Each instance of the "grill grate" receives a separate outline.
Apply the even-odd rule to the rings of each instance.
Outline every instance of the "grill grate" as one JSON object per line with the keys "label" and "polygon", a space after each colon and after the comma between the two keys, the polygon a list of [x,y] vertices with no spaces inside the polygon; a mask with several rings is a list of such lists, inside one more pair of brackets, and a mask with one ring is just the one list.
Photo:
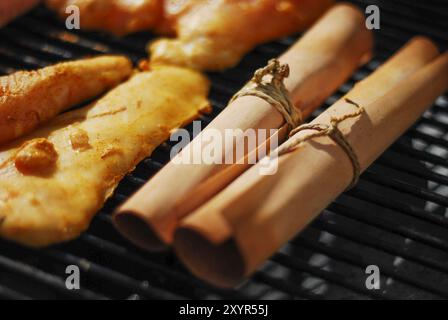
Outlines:
{"label": "grill grate", "polygon": [[[432,298],[448,298],[448,97],[441,97],[429,111],[364,174],[358,187],[341,196],[305,231],[283,248],[247,282],[238,289],[224,290],[213,288],[189,275],[171,252],[160,254],[146,253],[130,245],[116,233],[111,224],[110,213],[168,161],[170,145],[164,144],[121,183],[114,196],[97,216],[88,232],[75,241],[43,250],[32,250],[0,239],[0,298],[131,299],[159,298],[164,299],[188,298],[217,299],[271,299],[280,298],[313,299],[348,298],[359,299]],[[7,74],[19,69],[33,69],[64,60],[102,53],[119,53],[128,55],[135,62],[144,57],[148,34],[137,34],[121,39],[99,33],[69,32],[45,8],[38,8],[0,31],[0,73]],[[448,25],[447,4],[445,0],[419,1],[415,0],[373,1],[353,0],[359,5],[378,4],[382,11],[382,28],[377,34],[377,49],[375,59],[356,73],[323,107],[329,106],[351,88],[355,82],[365,77],[374,70],[409,38],[417,33],[429,35],[446,51],[448,40]],[[203,127],[225,107],[226,101],[248,80],[255,69],[285,50],[295,41],[295,36],[258,47],[236,68],[223,73],[211,74],[212,84],[211,100],[215,108],[213,114],[202,117]],[[82,269],[82,291],[68,291],[65,287],[65,268],[73,263]],[[381,268],[381,291],[366,290],[364,269],[371,263]]]}

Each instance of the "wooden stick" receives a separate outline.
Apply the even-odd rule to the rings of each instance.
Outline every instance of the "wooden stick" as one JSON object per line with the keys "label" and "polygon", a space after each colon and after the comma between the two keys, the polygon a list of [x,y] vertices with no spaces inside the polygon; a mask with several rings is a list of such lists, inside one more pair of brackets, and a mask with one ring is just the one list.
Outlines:
{"label": "wooden stick", "polygon": [[[258,170],[261,162],[247,171],[216,197],[183,220],[175,236],[175,249],[180,257],[194,274],[218,286],[233,286],[252,273],[256,268],[305,227],[340,194],[347,188],[353,177],[353,167],[347,155],[339,145],[329,137],[325,136],[303,142],[295,151],[280,156],[277,174],[268,176],[260,176]],[[357,85],[346,97],[361,105],[366,110],[360,117],[343,121],[339,127],[359,158],[361,170],[365,170],[390,145],[417,120],[436,98],[448,89],[448,54],[445,54],[413,73],[423,62],[412,56],[425,41],[419,38],[369,78]],[[352,113],[356,108],[345,100],[341,99],[310,124],[329,124],[331,119]],[[309,130],[300,132],[286,143],[314,132]],[[371,99],[378,94],[381,90],[381,96]]]}
{"label": "wooden stick", "polygon": [[[338,5],[332,9],[289,50],[280,58],[280,62],[290,66],[291,74],[285,84],[291,94],[291,98],[296,107],[302,110],[304,117],[308,116],[349,77],[356,68],[370,57],[373,41],[371,32],[365,28],[364,15],[352,5]],[[180,219],[209,199],[245,170],[247,166],[231,167],[218,164],[201,164],[181,165],[171,162],[119,209],[114,218],[117,228],[121,233],[139,246],[152,250],[164,249],[166,245],[172,243],[174,231]],[[204,130],[214,129],[222,132],[226,129],[240,129],[244,132],[248,129],[279,129],[285,122],[278,111],[262,99],[252,96],[239,98],[229,105],[226,110]],[[180,155],[191,154],[192,150],[202,150],[204,143],[200,134]],[[226,155],[234,151],[235,144],[225,144],[222,154]],[[206,181],[224,170],[231,170],[228,174],[222,175],[211,184]],[[211,187],[203,193],[200,186],[205,183]],[[266,141],[259,141],[260,145]],[[247,152],[254,151],[247,148]]]}

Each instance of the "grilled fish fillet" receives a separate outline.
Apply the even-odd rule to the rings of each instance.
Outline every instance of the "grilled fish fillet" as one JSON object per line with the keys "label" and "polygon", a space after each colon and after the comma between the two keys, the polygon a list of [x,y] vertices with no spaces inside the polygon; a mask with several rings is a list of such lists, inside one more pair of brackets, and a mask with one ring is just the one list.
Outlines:
{"label": "grilled fish fillet", "polygon": [[205,77],[193,71],[176,67],[162,67],[149,71],[136,74],[127,82],[119,86],[100,99],[89,106],[66,113],[57,117],[44,128],[40,129],[29,136],[13,143],[0,152],[0,236],[29,246],[40,247],[73,239],[88,227],[93,216],[111,195],[121,179],[170,136],[171,131],[184,125],[209,108],[207,98],[209,83]]}
{"label": "grilled fish fillet", "polygon": [[60,17],[65,18],[68,16],[66,10],[67,6],[76,5],[79,9],[82,29],[93,30],[107,31],[120,36],[139,31],[154,29],[163,18],[163,0],[46,0],[47,6],[58,13]]}
{"label": "grilled fish fillet", "polygon": [[245,54],[261,43],[296,32],[302,31],[313,23],[334,2],[331,0],[199,0],[195,1],[179,1],[184,4],[167,5],[164,30],[174,29],[177,35],[176,39],[161,39],[150,44],[151,64],[165,64],[185,66],[201,70],[222,70],[236,65]]}
{"label": "grilled fish fillet", "polygon": [[63,63],[52,66],[36,71],[22,71],[6,76],[0,77],[0,145],[32,131],[40,124],[49,120],[59,113],[85,101],[94,98],[128,78],[132,72],[132,65],[128,58],[117,56],[104,56],[101,57]]}

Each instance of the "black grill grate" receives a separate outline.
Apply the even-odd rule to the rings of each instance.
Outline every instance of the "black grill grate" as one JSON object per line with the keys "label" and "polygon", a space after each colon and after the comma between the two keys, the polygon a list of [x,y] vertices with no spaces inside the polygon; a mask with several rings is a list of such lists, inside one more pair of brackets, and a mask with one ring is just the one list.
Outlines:
{"label": "black grill grate", "polygon": [[[392,299],[397,298],[448,298],[448,97],[441,97],[431,109],[364,174],[358,187],[340,197],[305,231],[281,250],[245,284],[234,290],[218,290],[207,285],[188,274],[171,252],[163,254],[150,254],[131,246],[116,233],[111,224],[110,213],[167,162],[170,146],[166,143],[121,183],[115,195],[98,215],[88,232],[73,242],[44,250],[33,250],[0,240],[0,298],[133,299],[213,298],[260,299],[291,298],[301,299],[364,298]],[[33,69],[64,60],[102,53],[124,53],[137,62],[144,57],[148,34],[138,34],[122,39],[98,33],[68,32],[45,8],[39,8],[0,31],[0,73],[7,74],[19,69]],[[377,34],[376,58],[360,70],[326,103],[327,107],[351,88],[355,82],[365,77],[411,37],[416,34],[430,35],[446,51],[448,40],[448,3],[444,0],[419,1],[415,0],[355,1],[359,5],[378,4],[382,12],[382,28]],[[212,84],[211,99],[215,108],[213,114],[202,119],[205,125],[221,111],[232,94],[248,80],[255,69],[285,50],[294,41],[293,37],[258,47],[236,68],[221,74],[211,74]],[[65,268],[73,263],[82,269],[82,291],[68,291],[65,287]],[[365,288],[365,267],[372,264],[378,265],[382,271],[381,290],[371,291]]]}

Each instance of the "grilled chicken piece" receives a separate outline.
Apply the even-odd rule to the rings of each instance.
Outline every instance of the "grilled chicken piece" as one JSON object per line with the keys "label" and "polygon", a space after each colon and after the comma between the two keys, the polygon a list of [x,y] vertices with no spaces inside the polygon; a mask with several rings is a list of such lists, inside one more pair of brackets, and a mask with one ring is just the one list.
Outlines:
{"label": "grilled chicken piece", "polygon": [[201,70],[221,70],[236,65],[245,54],[259,44],[296,32],[302,31],[309,26],[327,9],[331,6],[333,0],[197,0],[178,3],[179,1],[167,5],[165,22],[162,29],[167,30],[174,29],[178,39],[162,39],[150,44],[151,64],[171,64],[189,67]]}
{"label": "grilled chicken piece", "polygon": [[80,9],[81,29],[92,30],[107,31],[120,36],[139,31],[154,29],[163,17],[163,10],[164,0],[46,0],[47,6],[58,13],[60,17],[65,18],[67,17],[66,7],[76,5]]}
{"label": "grilled chicken piece", "polygon": [[29,10],[40,2],[40,0],[18,0],[14,1],[8,0],[0,0],[0,27],[5,25],[16,17],[24,13]]}
{"label": "grilled chicken piece", "polygon": [[40,247],[73,239],[86,229],[95,213],[100,210],[107,198],[111,196],[119,181],[159,145],[169,138],[171,131],[182,126],[194,119],[202,112],[208,110],[209,106],[207,99],[209,85],[207,79],[197,72],[176,67],[161,67],[150,71],[136,74],[127,82],[119,86],[100,99],[89,106],[66,113],[57,117],[44,128],[40,129],[24,139],[17,140],[0,152],[0,235],[6,238],[29,246]]}
{"label": "grilled chicken piece", "polygon": [[32,131],[40,124],[49,120],[59,113],[85,101],[94,98],[128,78],[132,72],[132,65],[128,58],[117,56],[104,56],[101,57],[63,63],[52,66],[36,71],[21,71],[8,76],[0,77],[0,145]]}

